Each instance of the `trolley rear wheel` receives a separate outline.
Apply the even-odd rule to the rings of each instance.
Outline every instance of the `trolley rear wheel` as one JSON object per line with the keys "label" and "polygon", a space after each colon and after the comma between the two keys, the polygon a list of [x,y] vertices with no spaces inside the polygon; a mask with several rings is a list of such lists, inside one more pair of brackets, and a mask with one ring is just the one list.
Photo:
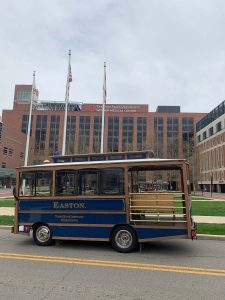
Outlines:
{"label": "trolley rear wheel", "polygon": [[132,252],[136,247],[137,245],[137,238],[135,233],[133,229],[130,227],[126,225],[122,225],[118,227],[113,231],[111,241],[113,248],[119,252],[126,253]]}

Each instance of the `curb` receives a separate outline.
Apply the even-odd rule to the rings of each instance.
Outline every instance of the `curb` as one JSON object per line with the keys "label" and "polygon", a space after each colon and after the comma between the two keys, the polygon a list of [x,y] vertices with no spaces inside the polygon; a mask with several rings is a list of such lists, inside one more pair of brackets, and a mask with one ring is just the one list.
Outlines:
{"label": "curb", "polygon": [[202,240],[214,240],[221,241],[225,241],[225,235],[213,235],[201,234],[197,234],[197,239]]}
{"label": "curb", "polygon": [[12,230],[10,229],[14,226],[13,225],[9,226],[10,225],[0,225],[0,229],[3,230]]}

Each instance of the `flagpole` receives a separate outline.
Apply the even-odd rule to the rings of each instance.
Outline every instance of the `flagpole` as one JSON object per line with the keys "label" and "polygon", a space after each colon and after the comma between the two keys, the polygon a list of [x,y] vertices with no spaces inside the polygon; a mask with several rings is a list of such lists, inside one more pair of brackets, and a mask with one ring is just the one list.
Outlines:
{"label": "flagpole", "polygon": [[31,93],[30,106],[29,119],[28,123],[27,136],[26,142],[25,157],[24,166],[27,166],[28,162],[29,145],[30,139],[31,126],[32,116],[32,109],[34,97],[34,93],[36,89],[35,84],[35,71],[33,71],[33,80]]}
{"label": "flagpole", "polygon": [[104,75],[103,92],[103,96],[102,113],[102,118],[101,135],[101,147],[100,152],[103,153],[104,151],[104,134],[105,112],[106,96],[106,62],[104,62]]}
{"label": "flagpole", "polygon": [[69,93],[70,84],[71,68],[71,63],[70,65],[71,59],[71,50],[69,50],[68,70],[67,79],[66,89],[65,100],[65,108],[64,123],[63,138],[62,151],[62,155],[65,155],[65,148],[66,140],[67,122],[68,109]]}

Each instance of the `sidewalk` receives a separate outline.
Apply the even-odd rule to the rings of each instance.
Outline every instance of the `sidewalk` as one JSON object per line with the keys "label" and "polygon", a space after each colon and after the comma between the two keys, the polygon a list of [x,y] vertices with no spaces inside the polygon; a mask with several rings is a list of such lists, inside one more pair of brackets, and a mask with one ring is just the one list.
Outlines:
{"label": "sidewalk", "polygon": [[193,216],[194,221],[197,223],[201,223],[216,224],[225,224],[225,217],[213,216]]}
{"label": "sidewalk", "polygon": [[14,214],[15,208],[13,207],[0,207],[0,217],[1,215],[8,216],[13,216]]}
{"label": "sidewalk", "polygon": [[9,197],[13,196],[12,189],[8,188],[0,188],[0,198]]}
{"label": "sidewalk", "polygon": [[202,194],[202,191],[195,191],[195,195],[194,195],[193,191],[191,195],[192,196],[198,196],[202,197],[214,200],[225,200],[225,193],[212,193],[212,197],[210,192],[203,192]]}

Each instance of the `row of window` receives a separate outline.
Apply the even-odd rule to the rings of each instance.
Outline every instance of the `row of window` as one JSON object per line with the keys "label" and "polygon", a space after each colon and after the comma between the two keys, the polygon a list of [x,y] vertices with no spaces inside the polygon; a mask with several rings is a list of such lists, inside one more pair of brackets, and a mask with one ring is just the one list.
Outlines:
{"label": "row of window", "polygon": [[20,196],[49,196],[53,195],[60,196],[68,196],[77,195],[84,196],[107,195],[119,195],[124,194],[124,176],[122,168],[106,168],[108,169],[72,170],[61,170],[55,172],[56,188],[53,194],[52,185],[53,173],[50,171],[40,171],[24,172],[20,174]]}
{"label": "row of window", "polygon": [[12,157],[13,155],[13,149],[12,148],[4,147],[3,150],[3,154],[4,156],[8,156]]}
{"label": "row of window", "polygon": [[209,113],[201,120],[196,124],[196,129],[197,133],[199,131],[208,125],[221,116],[225,113],[225,101],[224,101],[220,104]]}
{"label": "row of window", "polygon": [[197,142],[199,143],[203,140],[208,139],[206,138],[210,137],[216,133],[221,131],[222,129],[222,125],[221,121],[216,124],[216,125],[209,128],[208,131],[204,131],[203,133],[198,135],[197,138]]}
{"label": "row of window", "polygon": [[2,139],[3,123],[1,122],[0,122],[0,143]]}

